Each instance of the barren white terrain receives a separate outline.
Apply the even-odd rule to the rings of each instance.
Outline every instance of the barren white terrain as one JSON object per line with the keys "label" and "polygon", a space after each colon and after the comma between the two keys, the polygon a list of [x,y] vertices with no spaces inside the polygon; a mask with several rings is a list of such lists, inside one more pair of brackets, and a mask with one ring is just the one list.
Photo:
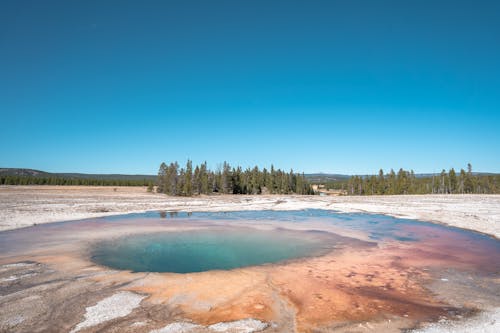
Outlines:
{"label": "barren white terrain", "polygon": [[148,193],[144,187],[91,187],[69,186],[0,186],[0,231],[25,227],[35,224],[82,219],[101,216],[122,214],[152,210],[165,211],[227,211],[250,210],[280,210],[325,209],[343,212],[360,212],[382,214],[403,218],[409,218],[438,223],[481,232],[500,238],[500,195],[410,195],[388,196],[308,196],[286,195],[238,196],[224,195],[189,197],[170,197],[162,194]]}
{"label": "barren white terrain", "polygon": [[[242,196],[218,195],[187,198],[181,197],[171,197],[161,194],[149,193],[142,187],[17,186],[0,186],[0,231],[27,227],[35,224],[83,219],[93,217],[149,211],[220,211],[325,209],[348,213],[359,212],[391,215],[396,217],[416,219],[478,231],[500,238],[500,195],[419,195],[397,196],[343,196],[335,197],[282,195]],[[461,322],[441,322],[420,330],[418,332],[450,332],[462,327],[468,332],[494,332],[500,324],[498,308],[488,310],[480,315]],[[85,320],[76,329],[80,329],[108,319],[95,316],[92,311],[113,299],[105,299],[88,309]],[[110,306],[111,318],[122,315],[115,306]],[[161,332],[175,331],[174,326],[161,328]],[[187,332],[200,328],[184,326],[183,328]],[[131,309],[143,298],[133,299]],[[220,326],[213,326],[212,330],[217,330]]]}

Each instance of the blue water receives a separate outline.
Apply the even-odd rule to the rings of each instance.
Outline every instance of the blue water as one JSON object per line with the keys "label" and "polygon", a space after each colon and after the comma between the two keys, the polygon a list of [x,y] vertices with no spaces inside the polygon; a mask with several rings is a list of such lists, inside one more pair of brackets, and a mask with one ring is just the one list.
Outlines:
{"label": "blue water", "polygon": [[117,216],[102,217],[107,221],[120,221],[131,219],[146,218],[172,220],[181,220],[185,219],[194,220],[248,221],[250,223],[254,221],[284,222],[307,223],[313,220],[318,221],[348,229],[361,231],[367,233],[369,238],[373,240],[393,239],[401,241],[417,241],[421,238],[412,231],[407,231],[404,227],[415,226],[427,226],[434,230],[452,230],[457,233],[466,234],[472,238],[491,239],[491,237],[479,233],[432,223],[407,219],[395,218],[390,216],[379,214],[351,213],[340,213],[335,211],[318,209],[304,209],[306,210],[286,211],[262,210],[254,211],[212,212],[175,212],[153,211],[142,213],[136,213]]}
{"label": "blue water", "polygon": [[[476,232],[408,219],[399,219],[383,215],[355,213],[347,214],[325,210],[298,210],[294,211],[246,211],[224,212],[151,212],[38,225],[32,227],[0,232],[0,257],[7,256],[83,242],[95,261],[103,265],[124,270],[185,273],[217,269],[227,269],[285,261],[291,259],[321,254],[335,248],[349,247],[361,241],[373,246],[394,242],[417,248],[421,251],[433,250],[433,254],[459,261],[480,262],[478,269],[494,272],[500,271],[500,240]],[[314,229],[333,232],[347,231],[352,238],[342,238],[327,232],[314,232]],[[263,226],[271,231],[258,231],[255,226]],[[190,232],[178,232],[184,227],[194,229]],[[130,235],[123,238],[117,235]]]}
{"label": "blue water", "polygon": [[230,230],[217,229],[219,230],[203,230],[134,235],[103,242],[97,244],[92,252],[92,258],[97,263],[117,269],[130,270],[136,272],[163,272],[186,273],[214,270],[225,270],[262,264],[280,262],[290,259],[313,255],[317,255],[330,249],[334,244],[322,241],[320,234],[310,233],[298,233],[286,231]]}

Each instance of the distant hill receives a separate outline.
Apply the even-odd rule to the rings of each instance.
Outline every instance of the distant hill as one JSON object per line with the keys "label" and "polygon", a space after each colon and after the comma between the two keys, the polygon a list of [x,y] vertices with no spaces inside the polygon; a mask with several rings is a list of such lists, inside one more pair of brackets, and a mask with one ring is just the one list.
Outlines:
{"label": "distant hill", "polygon": [[[338,174],[316,173],[311,174],[305,174],[305,178],[311,183],[315,184],[334,183],[338,183],[347,182],[352,175]],[[415,174],[415,177],[420,179],[423,178],[429,178],[435,176],[440,176],[440,173],[422,173],[420,174]],[[471,173],[475,176],[495,176],[499,175],[498,173],[476,172]],[[364,178],[372,176],[373,175],[358,175]]]}
{"label": "distant hill", "polygon": [[349,175],[337,174],[315,173],[313,174],[305,174],[305,178],[310,182],[315,183],[336,182],[349,180],[348,179],[352,176]]}
{"label": "distant hill", "polygon": [[50,176],[50,173],[48,173],[43,171],[31,169],[13,168],[0,168],[0,176],[17,176],[38,177],[45,177]]}
{"label": "distant hill", "polygon": [[[75,173],[52,173],[40,170],[20,168],[0,168],[0,176],[15,176],[22,177],[45,178],[85,179],[102,180],[134,181],[143,180],[156,182],[157,178],[157,175],[138,175],[116,174],[97,174]],[[319,173],[312,174],[304,174],[307,180],[312,183],[347,181],[352,176],[348,175]]]}
{"label": "distant hill", "polygon": [[[427,173],[423,174],[416,174],[415,176],[418,178],[427,178],[435,176],[440,176],[440,173]],[[500,174],[496,173],[480,172],[479,172],[472,172],[472,175],[475,176],[496,176]],[[459,170],[454,170],[458,173],[457,174],[461,171]]]}
{"label": "distant hill", "polygon": [[52,173],[39,170],[32,169],[16,168],[0,168],[0,176],[18,176],[22,177],[45,178],[55,178],[78,179],[112,180],[125,181],[140,181],[144,180],[149,181],[156,181],[157,177],[156,175],[138,175],[116,174],[97,174],[75,173]]}
{"label": "distant hill", "polygon": [[[150,181],[155,182],[157,179],[157,175],[143,175],[137,174],[133,175],[123,174],[97,174],[75,173],[52,173],[40,170],[20,168],[0,168],[0,177],[5,176],[31,177],[36,178],[54,178],[77,179],[107,180],[126,181]],[[316,173],[311,174],[305,174],[305,178],[311,183],[320,184],[330,182],[346,182],[352,175],[340,174]],[[414,175],[418,178],[426,178],[434,176],[439,176],[439,173],[425,173]],[[499,174],[494,173],[474,172],[473,175],[478,176],[494,176]],[[367,177],[372,175],[360,175],[363,177]]]}

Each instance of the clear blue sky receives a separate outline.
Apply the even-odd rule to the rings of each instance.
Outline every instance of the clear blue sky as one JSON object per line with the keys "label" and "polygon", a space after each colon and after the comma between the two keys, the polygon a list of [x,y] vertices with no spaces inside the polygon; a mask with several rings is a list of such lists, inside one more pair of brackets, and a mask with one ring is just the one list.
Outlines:
{"label": "clear blue sky", "polygon": [[196,164],[205,160],[213,167],[225,160],[232,164],[270,166],[307,172],[363,174],[401,167],[419,172],[434,172],[451,167],[460,168],[471,162],[475,171],[500,172],[500,1],[254,1],[6,1],[0,3],[0,167],[24,167],[56,172],[120,173],[156,173],[160,162],[191,158]]}

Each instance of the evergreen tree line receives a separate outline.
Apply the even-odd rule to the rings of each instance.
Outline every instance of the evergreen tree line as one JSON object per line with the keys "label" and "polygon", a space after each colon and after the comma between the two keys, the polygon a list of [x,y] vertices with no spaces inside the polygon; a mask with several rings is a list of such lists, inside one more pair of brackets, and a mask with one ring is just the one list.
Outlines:
{"label": "evergreen tree line", "polygon": [[112,179],[99,179],[52,177],[41,177],[21,176],[5,175],[0,177],[0,185],[71,185],[94,186],[146,186],[151,183],[145,179],[141,180]]}
{"label": "evergreen tree line", "polygon": [[313,190],[303,174],[297,174],[292,171],[286,172],[271,166],[270,170],[264,169],[260,170],[257,166],[243,170],[240,166],[232,167],[225,161],[216,171],[209,170],[206,162],[193,167],[192,161],[188,160],[185,167],[180,167],[177,162],[173,162],[168,165],[162,162],[159,169],[157,187],[157,192],[175,196],[188,196],[202,194],[211,194],[215,193],[226,194],[314,194]]}
{"label": "evergreen tree line", "polygon": [[374,195],[421,194],[500,194],[500,175],[474,175],[472,172],[472,167],[469,163],[467,170],[461,169],[458,173],[452,168],[447,172],[443,169],[439,175],[435,175],[428,177],[416,177],[413,170],[409,171],[401,169],[396,173],[392,170],[387,174],[381,169],[378,175],[366,176],[353,176],[345,184],[336,184],[349,195]]}

